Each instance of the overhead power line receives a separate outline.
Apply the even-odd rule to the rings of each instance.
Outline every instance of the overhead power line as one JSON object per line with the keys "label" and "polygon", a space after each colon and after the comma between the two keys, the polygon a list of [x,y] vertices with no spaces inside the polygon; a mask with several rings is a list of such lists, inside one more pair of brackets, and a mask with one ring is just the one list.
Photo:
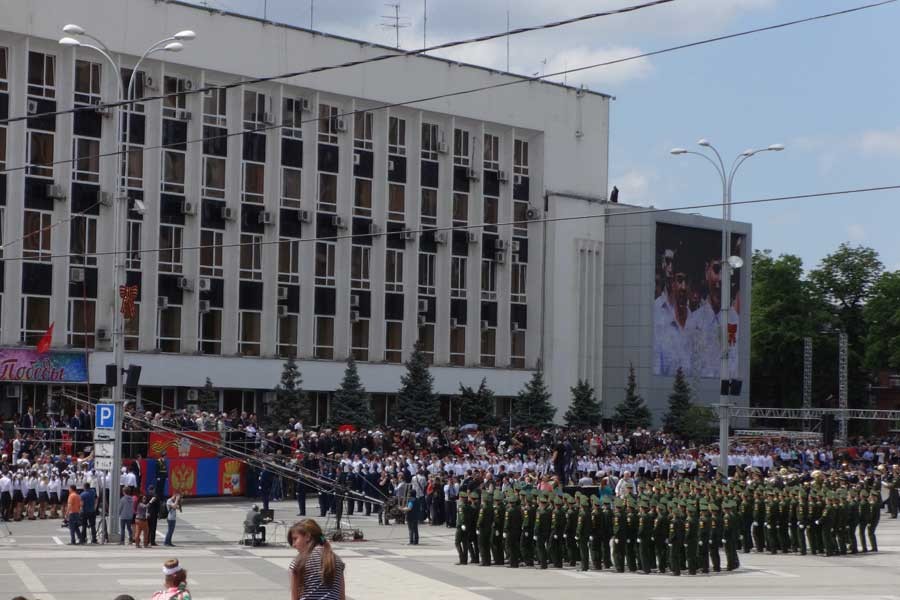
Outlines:
{"label": "overhead power line", "polygon": [[[356,114],[418,104],[446,98],[461,96],[526,83],[538,82],[548,78],[609,66],[718,42],[840,16],[897,2],[897,0],[884,0],[880,2],[813,16],[705,39],[620,58],[529,77],[522,77],[509,81],[402,101],[387,103],[370,108],[348,111],[335,115],[339,117],[348,117]],[[241,136],[247,133],[255,133],[281,129],[284,124],[274,124],[236,132],[203,137],[185,141],[141,147],[131,150],[116,150],[78,158],[84,160],[116,156],[130,152],[145,151],[177,147],[212,140]],[[0,174],[28,169],[27,164],[0,170]],[[62,159],[42,166],[52,166],[71,162],[74,158]],[[299,121],[302,124],[319,121],[317,116]]]}
{"label": "overhead power line", "polygon": [[[395,231],[383,231],[378,233],[348,234],[307,238],[282,238],[270,241],[229,243],[160,248],[121,250],[118,254],[141,254],[178,251],[198,251],[206,249],[227,248],[238,248],[244,246],[254,246],[273,245],[288,242],[309,243],[323,241],[337,241],[345,239],[382,237],[412,233],[422,233],[446,231],[465,231],[481,229],[488,227],[506,227],[536,223],[547,223],[609,218],[657,213],[665,213],[721,207],[721,202],[690,205],[671,208],[650,208],[590,215],[577,215],[562,217],[548,217],[539,219],[519,220],[485,224],[475,224],[463,226],[407,229]],[[780,196],[730,202],[730,206],[761,204],[812,198],[887,191],[900,190],[900,184],[892,185],[856,188],[794,195]],[[112,250],[90,253],[71,253],[43,256],[42,261],[75,257],[97,257],[117,254]],[[11,257],[2,257],[0,262],[27,261],[35,262],[35,258]],[[616,203],[607,205],[615,208]]]}
{"label": "overhead power line", "polygon": [[[110,108],[160,100],[173,96],[184,96],[213,90],[228,89],[346,68],[403,57],[413,56],[437,50],[442,50],[536,31],[556,28],[580,22],[604,17],[633,12],[676,1],[674,0],[654,0],[644,3],[606,11],[589,13],[577,17],[470,38],[448,42],[414,50],[392,52],[358,60],[348,61],[333,65],[322,66],[270,76],[246,79],[231,83],[202,87],[174,94],[162,94],[144,97],[139,99],[129,99],[103,104]],[[74,108],[23,116],[11,117],[0,121],[0,125],[30,119],[36,119],[78,112],[95,110],[97,106],[79,106]]]}

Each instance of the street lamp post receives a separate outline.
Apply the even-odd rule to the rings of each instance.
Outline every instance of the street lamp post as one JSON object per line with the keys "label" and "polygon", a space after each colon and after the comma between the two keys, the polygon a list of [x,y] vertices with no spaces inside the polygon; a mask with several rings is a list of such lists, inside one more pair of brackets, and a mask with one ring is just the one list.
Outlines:
{"label": "street lamp post", "polygon": [[731,168],[727,169],[720,153],[715,146],[706,139],[699,139],[698,145],[711,151],[716,159],[706,153],[679,148],[674,148],[669,152],[673,155],[696,155],[708,161],[715,169],[722,183],[722,229],[719,321],[721,357],[720,363],[719,440],[719,477],[727,477],[729,440],[730,392],[728,326],[728,317],[731,301],[730,287],[731,271],[744,265],[742,259],[731,255],[730,221],[731,217],[731,197],[734,178],[738,170],[745,161],[758,154],[765,152],[776,152],[784,150],[783,144],[773,144],[764,148],[746,150],[738,155],[732,163]]}
{"label": "street lamp post", "polygon": [[[108,530],[111,536],[118,534],[119,523],[118,517],[120,467],[122,460],[122,447],[121,443],[124,400],[124,320],[116,299],[119,289],[127,283],[123,247],[126,236],[128,205],[126,165],[129,157],[131,127],[130,122],[125,130],[124,149],[113,155],[116,162],[115,172],[117,192],[113,201],[114,243],[114,284],[111,322],[114,360],[116,367],[116,377],[112,400],[116,407],[113,461],[109,479],[110,496],[109,509],[110,521]],[[183,42],[192,40],[197,36],[192,30],[183,30],[153,44],[142,55],[132,69],[127,89],[123,91],[123,84],[118,65],[107,45],[78,25],[68,24],[61,29],[67,36],[60,39],[59,43],[64,46],[89,48],[103,56],[109,64],[117,83],[118,104],[116,114],[115,142],[117,149],[123,145],[122,133],[124,119],[128,117],[125,102],[131,99],[136,78],[141,63],[152,54],[159,52],[177,52],[183,49]],[[95,44],[82,42],[73,36],[86,37]]]}

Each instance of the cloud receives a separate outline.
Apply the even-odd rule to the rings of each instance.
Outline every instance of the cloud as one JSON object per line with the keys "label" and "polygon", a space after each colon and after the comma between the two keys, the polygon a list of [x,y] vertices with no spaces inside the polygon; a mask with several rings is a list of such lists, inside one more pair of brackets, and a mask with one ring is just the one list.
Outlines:
{"label": "cloud", "polygon": [[[650,203],[651,197],[651,186],[656,177],[655,173],[637,168],[631,168],[620,175],[612,179],[611,183],[617,187],[620,192],[619,201],[626,204],[637,205],[645,205]],[[659,202],[655,202],[654,205],[659,205]]]}
{"label": "cloud", "polygon": [[870,156],[877,156],[900,157],[900,128],[893,130],[870,130],[863,133],[858,142],[858,146],[862,152]]}
{"label": "cloud", "polygon": [[848,225],[848,235],[849,241],[854,242],[861,242],[865,241],[866,237],[866,231],[863,225],[856,223]]}

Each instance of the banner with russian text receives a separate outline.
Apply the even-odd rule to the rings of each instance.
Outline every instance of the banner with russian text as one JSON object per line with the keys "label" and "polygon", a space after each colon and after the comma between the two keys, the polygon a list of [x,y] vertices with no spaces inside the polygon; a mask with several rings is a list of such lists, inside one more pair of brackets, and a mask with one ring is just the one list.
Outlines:
{"label": "banner with russian text", "polygon": [[56,352],[38,353],[35,349],[25,348],[0,348],[0,381],[10,382],[65,383],[86,383],[88,379],[88,363],[86,353],[74,352]]}
{"label": "banner with russian text", "polygon": [[215,458],[218,454],[218,448],[221,443],[221,434],[217,432],[181,432],[177,434],[166,432],[151,432],[149,435],[148,454],[150,458],[158,458],[166,451],[168,458]]}

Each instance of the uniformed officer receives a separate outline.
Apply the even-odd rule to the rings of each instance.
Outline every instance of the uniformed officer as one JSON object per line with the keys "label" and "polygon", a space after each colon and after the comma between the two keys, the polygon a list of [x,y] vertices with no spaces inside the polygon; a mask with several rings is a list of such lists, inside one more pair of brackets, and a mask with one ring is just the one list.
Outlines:
{"label": "uniformed officer", "polygon": [[[866,531],[871,515],[869,499],[865,490],[860,491],[859,506],[859,521],[858,525],[859,529],[859,545],[864,553],[868,553],[868,547],[866,535]],[[852,534],[856,537],[856,531]]]}
{"label": "uniformed officer", "polygon": [[767,495],[765,506],[765,527],[766,547],[772,555],[777,554],[780,547],[779,524],[780,520],[779,515],[780,504],[778,500],[774,489],[769,489]]}
{"label": "uniformed officer", "polygon": [[877,541],[875,532],[880,520],[880,513],[881,499],[879,491],[873,491],[869,497],[869,518],[867,524],[867,531],[869,543],[872,552],[878,552]]}
{"label": "uniformed officer", "polygon": [[685,550],[687,569],[690,575],[696,575],[698,567],[699,537],[699,517],[697,507],[693,500],[689,500],[687,504],[687,512],[685,522]]}
{"label": "uniformed officer", "polygon": [[725,500],[723,503],[723,533],[724,535],[723,544],[725,548],[726,560],[726,569],[729,571],[736,570],[740,565],[737,549],[738,543],[738,525],[734,513],[734,509],[735,505],[733,500]]}
{"label": "uniformed officer", "polygon": [[462,490],[458,496],[456,525],[454,542],[459,561],[456,565],[464,565],[468,564],[468,538],[466,530],[466,512],[468,505],[468,492]]}
{"label": "uniformed officer", "polygon": [[505,558],[504,554],[505,546],[503,535],[504,531],[505,513],[504,493],[498,489],[493,493],[493,519],[491,527],[491,548],[493,560],[493,564],[498,566],[505,564]]}
{"label": "uniformed officer", "polygon": [[629,572],[637,572],[638,568],[637,555],[637,527],[638,521],[635,503],[637,502],[632,497],[626,498],[625,529],[626,533],[625,554],[626,564]]}
{"label": "uniformed officer", "polygon": [[626,525],[625,502],[622,498],[616,498],[614,504],[614,511],[612,519],[612,555],[614,566],[616,572],[623,573],[625,569],[625,550],[627,530]]}
{"label": "uniformed officer", "polygon": [[481,566],[491,566],[491,549],[493,518],[493,504],[490,492],[485,491],[482,500],[477,523],[478,549],[481,560],[480,562]]}
{"label": "uniformed officer", "polygon": [[579,554],[580,566],[580,570],[585,571],[589,570],[590,558],[590,546],[593,537],[592,532],[592,516],[590,502],[588,496],[579,495],[579,508],[576,525],[575,538]]}
{"label": "uniformed officer", "polygon": [[602,526],[600,533],[601,543],[601,551],[603,558],[603,568],[610,569],[613,567],[613,558],[610,545],[613,537],[613,523],[614,517],[612,496],[606,495],[601,500]]}
{"label": "uniformed officer", "polygon": [[705,498],[700,500],[699,505],[699,516],[697,521],[698,553],[697,559],[698,565],[698,569],[705,574],[709,573],[710,553],[711,518],[709,512],[709,505]]}
{"label": "uniformed officer", "polygon": [[577,498],[568,494],[564,494],[564,498],[566,502],[566,516],[565,545],[565,552],[567,561],[570,566],[575,567],[580,556],[577,540],[577,530],[580,511],[579,503],[580,493]]}
{"label": "uniformed officer", "polygon": [[523,490],[520,494],[522,505],[522,528],[520,536],[520,545],[523,563],[529,567],[534,567],[535,545],[535,524],[537,509],[535,501],[535,496],[529,490]]}
{"label": "uniformed officer", "polygon": [[846,511],[847,517],[847,523],[845,533],[845,540],[849,547],[849,552],[856,555],[858,552],[856,533],[859,523],[859,506],[858,497],[855,490],[851,490],[848,494]]}
{"label": "uniformed officer", "polygon": [[590,549],[593,569],[598,571],[603,569],[604,565],[603,563],[604,555],[603,557],[602,543],[604,527],[604,520],[600,497],[596,495],[590,495],[591,507],[591,524]]}
{"label": "uniformed officer", "polygon": [[710,517],[708,554],[713,572],[717,573],[721,571],[720,557],[719,550],[722,545],[723,531],[723,521],[720,507],[716,504],[711,502],[709,506]]}
{"label": "uniformed officer", "polygon": [[751,524],[753,541],[753,545],[757,552],[761,553],[765,551],[766,527],[765,529],[766,513],[766,509],[765,494],[762,488],[758,488],[755,492],[754,496],[752,520]]}
{"label": "uniformed officer", "polygon": [[480,518],[480,493],[476,490],[470,490],[468,493],[468,502],[465,504],[468,510],[464,513],[465,527],[467,535],[466,540],[469,556],[469,564],[476,565],[480,563],[479,543],[478,532],[478,522]]}
{"label": "uniformed officer", "polygon": [[534,533],[534,537],[536,557],[540,569],[548,569],[549,548],[548,547],[551,541],[552,533],[552,510],[550,507],[550,499],[545,493],[541,493],[538,499],[538,508],[535,514]]}
{"label": "uniformed officer", "polygon": [[563,497],[555,494],[553,498],[554,508],[551,519],[551,523],[550,558],[552,565],[556,568],[563,568],[565,549],[566,513]]}
{"label": "uniformed officer", "polygon": [[820,491],[816,488],[812,488],[809,493],[809,515],[807,531],[807,538],[809,545],[810,552],[814,555],[824,553],[824,548],[822,542],[820,520],[824,511],[824,505],[823,498]]}
{"label": "uniformed officer", "polygon": [[507,507],[503,522],[504,530],[503,536],[506,545],[505,550],[510,568],[518,568],[521,560],[521,544],[523,515],[518,494],[514,491],[511,491],[507,499]]}
{"label": "uniformed officer", "polygon": [[680,576],[683,557],[685,534],[685,524],[683,514],[683,508],[678,500],[670,504],[669,530],[667,535],[669,553],[668,562],[669,570],[673,576]]}
{"label": "uniformed officer", "polygon": [[653,526],[653,536],[657,567],[660,573],[665,573],[668,565],[668,543],[669,521],[666,499],[663,497],[659,501],[656,507],[656,513]]}
{"label": "uniformed officer", "polygon": [[645,574],[649,574],[655,568],[654,527],[654,517],[650,510],[650,504],[648,499],[642,498],[638,504],[638,517],[636,535],[638,547],[638,555],[640,568]]}

